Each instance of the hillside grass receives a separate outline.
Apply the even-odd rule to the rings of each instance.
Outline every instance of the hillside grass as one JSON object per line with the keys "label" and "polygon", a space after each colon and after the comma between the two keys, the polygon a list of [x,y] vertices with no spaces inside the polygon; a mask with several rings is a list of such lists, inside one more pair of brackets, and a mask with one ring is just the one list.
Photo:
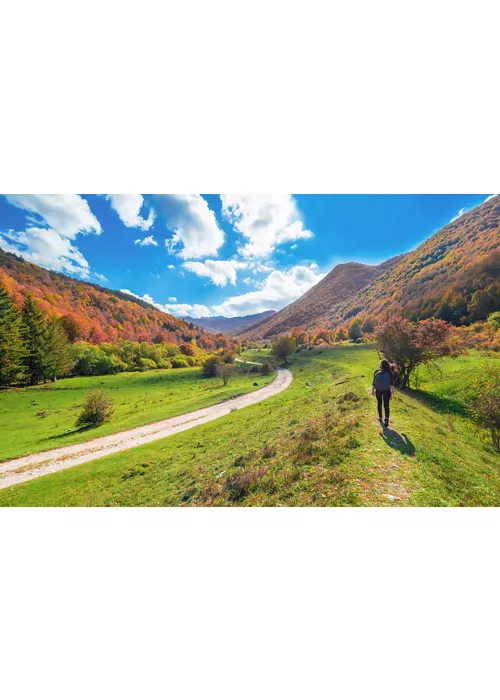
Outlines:
{"label": "hillside grass", "polygon": [[[32,453],[86,441],[94,438],[194,411],[256,389],[253,384],[256,380],[261,387],[273,380],[275,375],[266,378],[255,375],[238,372],[225,388],[220,378],[203,378],[201,367],[183,369],[131,372],[106,376],[72,378],[30,388],[5,390],[0,392],[0,461]],[[109,392],[114,403],[115,411],[110,422],[92,429],[76,429],[75,424],[87,392],[95,389],[103,389]]]}
{"label": "hillside grass", "polygon": [[[420,391],[397,392],[392,405],[392,430],[382,430],[377,420],[375,401],[370,395],[371,379],[379,361],[373,347],[347,345],[331,349],[303,351],[295,355],[289,365],[295,376],[291,387],[277,396],[181,434],[0,491],[0,505],[47,506],[427,506],[500,506],[500,459],[484,436],[478,434],[464,410],[454,411],[450,403],[443,405],[440,391],[445,385],[449,401],[456,394],[458,403],[462,405],[461,388],[468,383],[468,374],[481,368],[485,358],[477,354],[441,362],[442,380],[423,377]],[[250,352],[247,359],[266,356],[266,352]]]}

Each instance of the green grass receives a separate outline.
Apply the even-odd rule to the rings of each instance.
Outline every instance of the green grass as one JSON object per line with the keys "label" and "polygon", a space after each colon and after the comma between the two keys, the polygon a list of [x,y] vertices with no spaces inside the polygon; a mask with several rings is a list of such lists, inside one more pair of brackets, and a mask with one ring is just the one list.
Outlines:
{"label": "green grass", "polygon": [[433,400],[445,386],[447,399],[462,404],[468,374],[480,368],[484,359],[477,354],[442,362],[442,379],[423,378],[420,392],[397,393],[392,403],[393,432],[383,432],[376,419],[375,401],[370,395],[371,379],[379,361],[372,347],[344,345],[336,349],[304,351],[295,355],[289,365],[295,375],[291,388],[273,398],[175,436],[0,491],[0,505],[67,506],[214,506],[500,506],[500,460],[484,436],[478,435],[465,412],[455,412]]}
{"label": "green grass", "polygon": [[[1,428],[0,461],[6,459],[76,443],[178,415],[211,405],[240,394],[254,390],[253,384],[256,380],[261,388],[275,377],[263,378],[257,375],[236,374],[227,386],[223,387],[221,378],[206,379],[201,376],[201,368],[192,368],[117,374],[109,376],[87,377],[60,380],[56,383],[25,389],[0,391],[0,424]],[[92,389],[106,389],[114,400],[115,412],[110,422],[96,428],[85,430],[75,428],[75,421],[81,409],[85,394]]]}

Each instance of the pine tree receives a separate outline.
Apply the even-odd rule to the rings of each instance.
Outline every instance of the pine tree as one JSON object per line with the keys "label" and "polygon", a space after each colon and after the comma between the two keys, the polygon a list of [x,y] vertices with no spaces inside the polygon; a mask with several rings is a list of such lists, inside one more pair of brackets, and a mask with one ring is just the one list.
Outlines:
{"label": "pine tree", "polygon": [[31,386],[46,378],[46,363],[45,356],[47,332],[47,323],[43,312],[30,294],[26,294],[21,314],[22,322],[22,336],[25,348],[25,353],[24,362],[26,370],[26,377]]}
{"label": "pine tree", "polygon": [[0,385],[5,386],[21,381],[23,373],[23,345],[21,335],[21,328],[20,317],[9,294],[4,286],[0,282]]}
{"label": "pine tree", "polygon": [[72,368],[73,364],[69,350],[69,345],[68,338],[60,318],[52,318],[47,324],[47,329],[45,341],[45,368],[46,378],[50,378],[55,382],[57,377],[65,375]]}

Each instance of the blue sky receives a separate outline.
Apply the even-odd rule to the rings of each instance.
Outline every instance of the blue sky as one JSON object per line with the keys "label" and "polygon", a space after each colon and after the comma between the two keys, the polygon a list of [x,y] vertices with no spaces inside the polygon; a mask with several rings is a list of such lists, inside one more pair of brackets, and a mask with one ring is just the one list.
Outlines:
{"label": "blue sky", "polygon": [[375,264],[414,248],[434,232],[464,212],[482,203],[488,195],[178,195],[0,195],[0,247],[45,267],[112,288],[126,290],[175,315],[218,315],[235,316],[255,313],[272,308],[278,310],[304,293],[340,262],[357,261]]}

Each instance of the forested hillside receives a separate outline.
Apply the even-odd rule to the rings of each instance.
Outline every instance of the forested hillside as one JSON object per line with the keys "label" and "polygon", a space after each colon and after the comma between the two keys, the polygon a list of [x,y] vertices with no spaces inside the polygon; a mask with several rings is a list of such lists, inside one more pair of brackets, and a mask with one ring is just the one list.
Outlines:
{"label": "forested hillside", "polygon": [[267,322],[259,323],[247,330],[249,337],[264,338],[291,331],[294,326],[310,329],[316,327],[335,328],[355,317],[373,317],[379,320],[399,315],[414,320],[434,317],[443,319],[457,325],[467,325],[487,318],[489,314],[500,309],[500,197],[496,196],[442,228],[414,251],[375,268],[352,263],[337,266],[329,275],[298,300],[284,309]]}
{"label": "forested hillside", "polygon": [[268,337],[289,332],[292,328],[297,327],[308,329],[318,325],[318,319],[327,315],[333,304],[352,297],[358,290],[364,287],[402,259],[403,256],[398,256],[378,266],[362,264],[355,262],[337,265],[328,275],[302,297],[271,317],[245,329],[244,334],[253,337]]}
{"label": "forested hillside", "polygon": [[0,250],[0,280],[19,307],[23,301],[23,292],[30,292],[46,314],[63,317],[65,329],[70,340],[87,340],[95,344],[109,341],[126,340],[180,344],[194,340],[201,347],[212,350],[227,343],[223,336],[217,337],[190,324],[181,319],[174,317],[135,297],[94,284],[81,281],[43,268],[28,262],[17,256]]}

